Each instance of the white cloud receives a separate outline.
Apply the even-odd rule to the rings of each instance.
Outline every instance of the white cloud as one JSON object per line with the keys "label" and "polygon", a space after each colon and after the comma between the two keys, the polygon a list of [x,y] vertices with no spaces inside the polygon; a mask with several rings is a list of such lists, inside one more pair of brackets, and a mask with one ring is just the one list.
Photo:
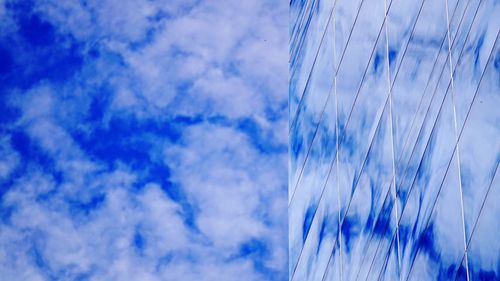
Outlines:
{"label": "white cloud", "polygon": [[[62,83],[46,79],[36,80],[29,90],[12,89],[6,104],[20,111],[21,116],[10,125],[27,136],[35,150],[53,161],[48,168],[13,150],[8,136],[0,138],[0,146],[6,157],[0,159],[0,176],[7,178],[23,161],[30,164],[13,182],[1,199],[0,246],[8,251],[0,254],[0,276],[21,276],[25,280],[73,280],[86,274],[92,280],[280,280],[286,279],[287,247],[286,153],[287,131],[286,101],[287,97],[287,2],[240,1],[110,1],[81,2],[37,1],[34,9],[55,26],[60,36],[72,36],[84,56],[82,69]],[[78,140],[78,136],[113,144],[108,147],[111,160],[102,158]],[[100,137],[99,132],[113,129],[112,122],[117,119],[139,126]],[[180,115],[199,120],[195,124],[169,123]],[[96,101],[103,101],[97,119],[89,119]],[[256,130],[238,128],[241,120],[252,120]],[[244,245],[258,240],[256,248],[244,251]],[[263,153],[256,141],[273,148]],[[97,49],[95,57],[86,53]],[[178,135],[178,140],[169,137],[170,133]],[[221,122],[211,121],[213,117],[220,118]],[[164,169],[155,173],[156,165]]]}

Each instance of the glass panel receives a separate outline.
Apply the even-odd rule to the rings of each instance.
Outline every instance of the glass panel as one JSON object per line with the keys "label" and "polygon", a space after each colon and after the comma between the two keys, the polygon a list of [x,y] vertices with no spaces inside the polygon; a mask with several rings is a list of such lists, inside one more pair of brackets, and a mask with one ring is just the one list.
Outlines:
{"label": "glass panel", "polygon": [[338,242],[338,225],[339,217],[338,192],[336,174],[336,168],[334,165],[328,178],[328,181],[316,212],[308,235],[306,240],[294,274],[292,280],[322,280],[326,267],[334,245]]}
{"label": "glass panel", "polygon": [[[385,216],[381,213],[385,198],[391,187],[392,171],[391,137],[389,113],[389,109],[387,105],[381,120],[380,125],[375,136],[359,179],[355,184],[356,188],[349,205],[348,210],[342,225],[342,234],[344,262],[344,280],[355,280],[358,274],[358,270],[362,266],[365,253],[369,243],[373,242],[373,238],[378,239],[387,239],[379,233],[380,229],[376,222],[378,216]],[[395,212],[389,219],[395,222]],[[393,196],[392,192],[389,196]]]}
{"label": "glass panel", "polygon": [[[476,79],[470,72],[475,71],[467,61],[458,68],[457,83],[457,102],[462,102],[460,111],[457,105],[457,114],[463,115],[462,120],[466,120],[459,143],[461,162],[462,184],[464,196],[465,221],[467,238],[470,238],[471,228],[477,217],[485,193],[494,173],[500,157],[500,141],[498,137],[500,133],[499,120],[500,115],[496,107],[500,101],[500,86],[498,80],[499,74],[493,63],[499,56],[500,46],[497,38],[496,44],[494,40],[484,41],[482,49],[490,55],[490,63],[485,71],[479,70]],[[464,106],[465,100],[469,101],[468,109]],[[481,83],[478,89],[477,83],[481,78]],[[495,44],[494,50],[489,47]],[[459,125],[464,123],[459,121]]]}
{"label": "glass panel", "polygon": [[[500,246],[494,233],[493,238],[490,229],[499,229],[498,220],[500,210],[490,202],[497,202],[500,198],[498,168],[500,156],[500,142],[498,138],[500,131],[498,124],[499,115],[493,105],[499,104],[500,84],[498,80],[499,72],[495,65],[500,57],[500,49],[497,35],[495,45],[490,54],[489,62],[483,75],[480,76],[481,83],[474,96],[470,111],[466,111],[465,118],[466,122],[461,136],[459,145],[461,158],[461,165],[464,208],[464,217],[466,232],[466,238],[469,243],[468,247],[467,264],[464,255],[456,262],[462,264],[457,273],[457,280],[467,280],[467,269],[471,280],[495,280],[500,278],[500,271],[498,267],[500,256],[492,254],[494,250],[498,253]],[[487,226],[481,225],[486,222]]]}
{"label": "glass panel", "polygon": [[289,200],[291,199],[306,159],[314,139],[325,108],[326,102],[332,89],[333,81],[333,54],[331,51],[333,48],[332,23],[328,27],[328,34],[331,35],[326,37],[325,41],[320,50],[320,60],[318,66],[313,71],[311,80],[307,87],[303,105],[301,107],[296,119],[292,125],[290,133],[290,147],[289,151],[290,155],[289,186]]}
{"label": "glass panel", "polygon": [[[499,251],[490,227],[500,228],[492,219],[500,217],[500,211],[491,202],[499,202],[498,178],[493,181],[500,159],[500,115],[495,107],[500,103],[500,52],[497,40],[500,27],[500,4],[494,0],[401,0],[395,1],[331,1],[331,6],[313,1],[303,3],[304,12],[294,14],[291,43],[292,65],[298,64],[291,76],[291,91],[296,92],[299,86],[305,89],[301,104],[297,105],[299,99],[290,102],[290,107],[299,109],[290,113],[290,186],[289,213],[290,235],[290,280],[467,280],[467,271],[472,280],[498,280],[500,257],[490,252],[485,243],[492,244],[491,251]],[[317,62],[308,61],[310,70],[299,73],[302,56],[313,56],[300,53],[299,35],[306,26],[306,15],[316,15],[311,7],[321,7],[333,7],[333,16],[325,32],[310,33],[312,43],[324,40],[319,49]],[[388,21],[385,23],[385,3],[388,9]],[[468,244],[470,248],[467,260],[464,252]],[[336,121],[339,125],[338,137],[336,133]],[[339,149],[336,153],[337,137]]]}
{"label": "glass panel", "polygon": [[[500,172],[497,165],[496,174],[489,187],[489,191],[481,211],[477,224],[470,241],[468,248],[468,264],[470,280],[500,280],[500,239],[498,239],[498,231],[500,228],[500,204],[497,203],[500,202]],[[460,271],[458,280],[466,280],[463,270]],[[462,261],[463,267],[465,267],[465,261]],[[496,73],[498,78],[498,69]]]}
{"label": "glass panel", "polygon": [[446,175],[444,181],[439,180],[437,199],[432,200],[429,207],[430,216],[422,215],[417,217],[416,223],[419,227],[418,235],[412,237],[409,242],[409,251],[416,251],[416,257],[413,262],[411,261],[403,267],[403,272],[409,274],[409,280],[447,280],[451,279],[458,266],[456,262],[463,254],[465,248],[463,226],[461,212],[461,198],[457,160],[456,153],[447,166]]}
{"label": "glass panel", "polygon": [[[343,197],[341,201],[342,207],[347,206],[354,190],[354,184],[358,177],[369,147],[370,143],[374,136],[377,125],[382,113],[387,93],[386,83],[378,83],[378,81],[386,81],[383,74],[385,68],[382,60],[385,48],[384,41],[380,40],[383,29],[382,25],[384,18],[384,6],[382,1],[369,1],[362,4],[358,23],[355,27],[345,55],[339,70],[337,80],[339,130],[339,142],[340,180]],[[356,105],[355,101],[359,95],[363,103]],[[375,54],[382,57],[377,60]],[[370,102],[366,102],[372,94]]]}
{"label": "glass panel", "polygon": [[[437,44],[422,43],[428,40],[424,31],[429,23],[423,21],[418,23],[415,30],[415,34],[412,39],[400,72],[396,78],[393,91],[394,105],[394,117],[395,147],[398,194],[401,202],[398,204],[403,204],[406,200],[424,148],[442,102],[450,80],[447,61],[448,57],[446,18],[433,22],[441,27],[440,32],[433,40]],[[444,15],[445,9],[444,4],[438,8],[434,2],[424,5],[421,18],[425,19],[431,15],[435,16],[436,10],[440,10]],[[451,16],[451,22],[462,22],[464,10],[459,8],[463,5],[459,3]],[[454,44],[453,51],[458,47]],[[452,39],[457,37],[452,34]],[[462,31],[464,26],[460,25]]]}
{"label": "glass panel", "polygon": [[[375,281],[380,279],[390,259],[393,248],[392,244],[396,241],[396,236],[394,235],[396,227],[395,221],[394,219],[396,215],[394,205],[394,200],[390,193],[387,197],[383,210],[378,219],[374,234],[374,240],[370,243],[375,245],[370,245],[367,257],[365,260],[363,267],[360,271],[358,280],[371,280]],[[373,255],[371,249],[374,249]]]}
{"label": "glass panel", "polygon": [[317,208],[324,189],[335,154],[336,141],[335,128],[335,109],[334,98],[330,98],[327,103],[324,114],[304,167],[302,174],[298,180],[298,184],[290,199],[289,212],[289,227],[297,230],[289,234],[290,256],[290,268],[293,270],[301,253],[304,244],[309,234],[310,228],[316,213]]}
{"label": "glass panel", "polygon": [[[314,78],[313,72],[315,68],[320,68],[319,64],[323,61],[320,56],[321,48],[331,31],[327,31],[327,27],[333,7],[333,1],[310,0],[305,4],[301,4],[302,9],[300,18],[295,29],[292,28],[292,33],[290,41],[290,67],[289,104],[290,120],[294,119],[298,109],[300,101],[307,93],[307,84],[311,83],[310,79]],[[326,49],[322,48],[330,53],[333,47]]]}
{"label": "glass panel", "polygon": [[320,279],[317,280],[343,280],[343,276],[341,270],[341,258],[339,254],[339,245],[337,244],[335,248],[333,253],[331,253],[327,269],[324,274],[326,278]]}

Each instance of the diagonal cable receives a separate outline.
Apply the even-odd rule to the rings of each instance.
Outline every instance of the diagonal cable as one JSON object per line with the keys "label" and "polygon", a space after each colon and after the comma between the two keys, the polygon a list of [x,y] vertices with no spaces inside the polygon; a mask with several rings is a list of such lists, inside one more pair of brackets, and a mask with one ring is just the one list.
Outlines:
{"label": "diagonal cable", "polygon": [[[383,25],[385,21],[385,17],[379,30],[377,38],[371,52],[370,57],[366,66],[363,76],[362,80],[357,91],[355,99],[348,118],[346,123],[346,127],[348,126],[351,114],[354,107],[364,81],[372,58],[380,36],[382,31]],[[323,197],[324,192],[325,188],[330,176],[334,161],[332,159],[327,177],[321,193],[320,198],[313,214],[313,220],[315,216],[320,203]],[[352,31],[351,29],[351,33],[347,42],[346,47],[343,52],[341,57],[341,61],[339,63],[339,67],[335,73],[336,76],[339,70],[346,50],[351,38]],[[293,280],[295,273],[297,267],[300,261],[302,254],[303,246],[299,254],[299,258],[296,263],[293,271],[291,280]],[[342,142],[345,135],[345,129],[342,137],[340,142]],[[393,1],[391,1],[388,8],[389,10]],[[308,233],[310,228],[310,227],[306,231],[306,237]],[[289,204],[289,208],[293,201],[291,200]],[[296,188],[295,187],[292,197],[295,193]],[[366,157],[364,161],[366,163]],[[329,93],[332,91],[330,89]],[[358,13],[359,16],[359,10]]]}
{"label": "diagonal cable", "polygon": [[457,118],[455,97],[454,80],[454,70],[453,66],[451,45],[450,32],[450,24],[448,6],[448,0],[445,0],[447,25],[448,52],[449,66],[450,73],[451,95],[453,110],[453,121],[456,144],[457,167],[458,171],[458,182],[460,195],[461,213],[462,222],[463,230],[463,239],[465,255],[465,262],[467,277],[467,281],[469,281],[469,270],[467,252],[467,241],[466,237],[464,208],[462,180],[460,158],[460,147],[458,135],[458,131]]}
{"label": "diagonal cable", "polygon": [[[390,70],[389,51],[389,36],[388,29],[389,21],[387,9],[387,0],[384,0],[384,11],[386,20],[385,23],[385,33],[386,41],[385,39],[386,55],[387,79],[388,94],[389,104],[389,120],[391,139],[391,147],[392,169],[392,180],[393,198],[395,206],[395,220],[397,226],[398,219],[398,209],[397,202],[398,202],[396,186],[395,156],[394,147],[394,130],[393,128],[394,124],[393,116],[392,93],[391,74]],[[401,270],[401,266],[400,255],[401,257],[400,249],[399,228],[396,226],[397,253],[398,265],[398,275]]]}
{"label": "diagonal cable", "polygon": [[300,31],[305,17],[305,15],[309,9],[310,5],[310,3],[316,1],[314,0],[308,0],[304,8],[300,9],[299,15],[297,17],[298,19],[292,28],[291,35],[289,40],[289,44],[292,44],[292,41],[293,43],[295,36],[296,38],[295,34]]}
{"label": "diagonal cable", "polygon": [[[432,77],[432,73],[434,72],[437,60],[438,57],[436,57],[432,71],[424,91],[425,92],[429,84],[430,77]],[[369,272],[372,272],[371,271],[375,257],[373,258],[369,268]],[[385,205],[389,191],[386,194],[383,205]],[[372,232],[368,242],[369,244],[373,237],[373,232]],[[379,246],[380,248],[380,240],[375,251],[376,252],[378,252]],[[388,224],[387,224],[383,232],[384,234],[387,230],[388,226]],[[446,37],[446,36],[442,39],[441,49],[443,44]],[[380,217],[381,213],[379,213],[376,220],[374,221],[378,221],[379,217]],[[400,159],[399,157],[398,163],[402,160],[402,156],[400,154]],[[463,18],[463,14],[459,24],[460,27]],[[356,279],[357,280],[359,276],[360,269],[359,268],[358,273]],[[415,119],[415,115],[412,122],[412,128]],[[405,148],[408,139],[408,135],[405,142]],[[431,102],[431,104],[434,98],[435,92],[434,93]],[[420,108],[422,102],[422,98],[419,105]],[[442,73],[444,69],[444,65],[443,68],[441,72]],[[408,168],[409,163],[408,161],[407,167]],[[458,6],[455,6],[455,11],[457,7]],[[421,133],[422,132],[419,132],[419,137]],[[456,34],[455,39],[456,37],[459,34]],[[426,115],[427,117],[428,113],[427,111]],[[405,175],[407,170],[406,168],[405,173]],[[364,259],[366,257],[363,257],[363,261]],[[413,156],[413,151],[412,154]]]}
{"label": "diagonal cable", "polygon": [[[325,37],[327,32],[328,26],[331,20],[334,9],[335,11],[335,6],[337,1],[335,1],[334,5],[331,10],[326,24],[325,29],[320,40],[317,51],[316,51],[310,71],[303,90],[298,103],[297,107],[293,116],[290,116],[292,119],[290,123],[289,124],[289,135],[291,130],[291,129],[295,123],[298,115],[300,111],[301,106],[303,102],[304,96],[311,80],[312,74],[315,68],[318,57]],[[302,44],[300,44],[298,49],[296,53],[300,53],[302,50]],[[295,68],[293,68],[290,77],[294,77],[293,76],[295,72]],[[291,62],[293,63],[294,62],[296,58],[293,58]],[[355,22],[352,26],[354,27]],[[296,54],[293,55],[296,56]]]}
{"label": "diagonal cable", "polygon": [[[496,177],[498,170],[499,166],[499,162],[497,161],[495,172],[493,176],[487,189],[487,191],[483,200],[480,208],[479,213],[476,219],[470,236],[467,242],[467,250],[469,249],[471,241],[476,229],[477,229],[478,223],[484,207],[487,199],[488,199],[489,194],[493,185],[494,180]],[[465,256],[465,251],[459,264],[461,265],[463,263]],[[455,274],[455,278],[453,278],[453,280],[457,280],[458,276],[458,268]]]}
{"label": "diagonal cable", "polygon": [[[336,146],[335,161],[339,164],[339,126],[338,105],[337,82],[337,74],[335,71],[334,80],[334,86],[335,108],[335,126]],[[338,229],[340,229],[341,214],[340,210],[341,202],[340,188],[339,171],[339,166],[337,163],[336,168],[336,174],[337,196],[337,202],[339,210],[338,215]],[[340,231],[337,231],[338,238],[340,242],[339,258],[340,260],[340,281],[343,281],[343,268],[342,245],[342,239]],[[334,69],[336,66],[336,25],[335,16],[334,14],[333,29],[333,34],[334,42],[333,53]]]}
{"label": "diagonal cable", "polygon": [[[468,109],[465,120],[464,119],[464,124],[461,129],[458,139],[460,140],[462,134],[465,126],[466,121],[467,121],[472,108],[473,104],[474,103],[483,78],[486,71],[486,67],[489,65],[487,63],[484,69],[483,69],[479,83],[474,94],[473,100]],[[444,182],[444,177],[443,180],[441,184],[437,195],[432,207],[431,212],[434,210],[439,195]],[[405,280],[408,280],[412,272],[413,267],[416,257],[417,253],[415,253],[415,255],[411,263],[410,270],[410,272],[407,279]],[[453,158],[453,154],[449,162],[446,170],[445,177],[448,172],[451,163]],[[487,61],[489,62],[491,59],[493,52],[494,48],[492,48]],[[499,33],[498,32],[497,35],[494,46],[498,43]],[[429,225],[430,221],[430,216],[427,220],[425,229]],[[418,252],[419,248],[416,248],[417,252]],[[456,143],[454,148],[455,149],[456,147]]]}
{"label": "diagonal cable", "polygon": [[[295,33],[292,33],[291,39],[297,36],[297,39],[291,42],[290,41],[291,47],[289,51],[290,56],[289,57],[289,62],[296,61],[300,51],[306,39],[309,28],[314,15],[313,12],[314,6],[318,2],[315,0],[311,0],[305,8],[301,14],[301,21],[299,26]],[[292,69],[292,74],[295,73],[295,69],[296,68]],[[305,24],[303,23],[307,17]],[[319,44],[318,48],[321,46]]]}
{"label": "diagonal cable", "polygon": [[[444,177],[441,183],[437,194],[435,199],[433,203],[433,207],[431,209],[431,213],[434,209],[441,190],[442,186],[444,183]],[[445,173],[445,177],[447,173],[448,172],[450,164],[451,164],[453,156],[452,156],[449,161]],[[465,120],[467,120],[471,109],[473,104],[471,103],[469,107],[467,115]],[[473,100],[474,101],[477,94],[478,88],[479,90],[479,84],[475,92]],[[464,127],[463,125],[459,135],[459,140],[464,128]],[[418,167],[418,170],[420,170],[422,164],[422,160],[421,160]],[[412,265],[410,268],[410,272],[414,261],[416,256],[416,252],[413,258]],[[412,186],[412,188],[415,183],[416,178],[416,174],[413,180]],[[441,104],[441,105],[438,116],[438,118],[440,114],[443,106],[443,104]],[[484,69],[483,72],[481,76],[481,80],[479,82],[480,84],[484,73]],[[428,141],[425,150],[426,152],[428,147],[429,142]],[[433,133],[435,129],[435,124],[434,126],[431,133],[432,134]],[[428,225],[430,218],[428,218],[426,225]],[[448,85],[447,93],[450,86],[450,85]],[[410,189],[410,194],[412,190],[413,189]],[[410,277],[408,276],[407,280]],[[403,211],[404,213],[404,209],[403,207]],[[491,57],[491,52],[490,55]],[[408,201],[407,199],[406,202]]]}
{"label": "diagonal cable", "polygon": [[[294,196],[302,175],[303,171],[311,150],[312,146],[314,143],[319,127],[322,122],[322,120],[327,103],[330,97],[330,94],[332,90],[333,84],[328,93],[327,99],[320,115],[320,118],[316,124],[314,133],[311,142],[308,146],[305,159],[302,162],[301,166],[301,170],[297,179],[294,183],[294,187],[288,206],[289,208],[293,200]],[[341,60],[337,69],[335,70],[334,74],[336,77],[341,66],[342,60],[347,49],[348,44],[349,44],[354,27],[356,24],[358,18],[356,15],[356,18],[352,27],[347,41],[346,46],[343,50],[342,57],[341,55]],[[335,8],[336,0],[335,0],[334,7],[331,12],[328,24],[333,15],[334,8]],[[308,80],[306,84],[306,89],[309,82],[309,78],[313,75],[311,70]],[[300,102],[295,116],[297,117],[299,113],[300,107]],[[362,0],[359,8],[360,9],[364,0]],[[326,28],[323,37],[323,39],[325,35],[327,30]],[[359,14],[359,9],[358,11],[357,16]],[[297,118],[294,118],[296,122]],[[292,125],[290,129],[294,126]]]}
{"label": "diagonal cable", "polygon": [[[400,68],[398,67],[396,74],[396,78],[397,76]],[[406,45],[405,48],[405,52],[403,53],[406,53],[406,49],[407,47]],[[419,11],[419,15],[420,14],[421,8],[423,7],[421,7]],[[393,81],[392,86],[394,86],[394,82]],[[408,40],[407,44],[408,46],[409,41]],[[415,28],[415,27],[416,26],[412,27]],[[354,184],[357,185],[357,184],[358,183]],[[416,20],[415,23],[416,25]],[[412,32],[413,34],[413,29]],[[349,210],[349,205],[348,208]],[[404,60],[404,57],[403,58]],[[386,101],[387,103],[387,100]],[[380,123],[380,120],[379,121]],[[331,257],[330,258],[331,260]]]}
{"label": "diagonal cable", "polygon": [[[297,120],[305,94],[311,79],[313,71],[315,67],[318,56],[326,34],[327,28],[325,30],[322,36],[317,52],[316,52],[312,67],[310,72],[300,99],[294,116],[292,116],[292,122],[290,123],[289,134],[290,134],[291,129]],[[354,27],[356,25],[359,15],[359,13],[364,2],[364,0],[361,0],[360,4],[359,4],[357,13],[353,24],[351,27],[349,35],[345,46],[342,53],[338,68],[336,70],[337,74],[338,72],[348,45],[349,44]],[[330,13],[327,23],[327,27],[332,17],[334,11],[337,1],[335,1]],[[300,48],[298,52],[302,51]]]}
{"label": "diagonal cable", "polygon": [[[375,43],[373,48],[372,49],[370,57],[366,66],[365,69],[362,80],[358,88],[355,99],[348,118],[346,123],[346,127],[347,129],[349,122],[351,114],[352,116],[352,111],[355,106],[357,98],[360,92],[361,88],[363,84],[372,58],[379,38],[380,37],[385,19],[381,26]],[[325,182],[325,187],[331,172],[331,170],[333,166],[334,161],[331,161],[328,176]],[[339,143],[342,143],[343,139],[345,136],[345,131],[341,139]],[[392,2],[390,3],[388,8],[389,10],[392,3]],[[321,200],[323,192],[322,192],[320,197],[320,201]],[[345,51],[347,48],[343,50],[345,54]],[[317,209],[317,207],[314,213],[315,214]],[[366,162],[366,158],[365,156],[365,161],[363,162]],[[323,190],[324,192],[324,188],[323,186]],[[380,118],[379,121],[380,123]]]}
{"label": "diagonal cable", "polygon": [[[438,116],[434,122],[431,134],[434,132],[436,124],[437,121],[441,112],[443,105],[443,103],[442,103],[439,110]],[[415,182],[417,174],[413,179],[413,182],[409,191],[409,193],[411,193],[413,186]],[[409,198],[409,194],[406,201],[405,200],[405,204],[403,207],[403,213]],[[417,169],[420,169],[421,164],[422,166],[423,157],[420,161],[419,168]],[[429,144],[429,141],[428,141],[425,148],[425,150],[426,152]],[[390,253],[388,252],[386,255],[387,255]],[[449,163],[451,163],[451,158],[450,161]],[[443,65],[443,69],[444,71],[444,67]],[[432,210],[434,207],[430,210],[432,211]],[[378,252],[378,248],[377,246],[377,250]],[[371,272],[371,268],[370,266],[370,270]],[[442,70],[441,75],[443,72]],[[422,132],[422,127],[421,130]],[[420,137],[420,132],[419,135]],[[476,12],[477,14],[477,11]],[[469,31],[470,33],[470,30]],[[449,88],[449,85],[448,86]],[[448,90],[447,91],[448,93]],[[412,153],[413,155],[413,152]],[[425,152],[424,153],[425,155]],[[439,192],[438,193],[439,195]],[[435,205],[435,202],[434,203]],[[373,261],[372,262],[373,264]]]}
{"label": "diagonal cable", "polygon": [[[405,169],[403,178],[405,178],[408,171],[409,164],[412,157],[415,152],[415,147],[414,147],[411,154]],[[437,87],[436,85],[433,96],[432,96],[430,104],[431,104],[434,99],[436,93]],[[437,56],[431,73],[431,77],[434,71],[438,57]],[[424,127],[420,127],[420,130],[417,139],[419,139],[422,133]],[[428,107],[424,120],[427,119],[429,112],[430,108]],[[375,256],[372,260],[369,271],[370,272],[373,265],[374,260]],[[408,196],[407,199],[404,204],[402,212],[404,212],[405,207],[408,200]],[[442,48],[445,38],[446,40],[446,34],[442,42],[440,50]],[[459,24],[460,27],[464,15],[463,14]],[[444,65],[441,71],[441,76],[445,68]],[[409,136],[407,136],[407,138],[405,142],[405,148]],[[380,241],[376,251],[377,253],[380,245]],[[400,161],[399,159],[398,164],[401,160],[402,155],[400,155]],[[437,119],[436,119],[433,126],[434,126],[437,121]],[[457,38],[458,34],[456,34],[455,39]],[[427,90],[428,85],[427,83],[426,88]],[[370,237],[370,242],[372,238],[373,237]],[[420,102],[419,106],[419,108],[421,104]],[[384,234],[385,232],[387,230],[384,230]],[[411,189],[410,187],[410,191],[411,193]],[[428,82],[429,84],[429,79]]]}

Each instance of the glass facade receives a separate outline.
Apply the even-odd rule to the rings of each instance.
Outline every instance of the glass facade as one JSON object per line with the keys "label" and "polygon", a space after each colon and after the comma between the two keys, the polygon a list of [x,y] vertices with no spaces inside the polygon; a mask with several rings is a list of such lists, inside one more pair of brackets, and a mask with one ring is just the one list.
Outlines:
{"label": "glass facade", "polygon": [[498,170],[500,149],[500,0],[291,0],[290,4],[289,167],[289,280],[500,280],[500,177]]}

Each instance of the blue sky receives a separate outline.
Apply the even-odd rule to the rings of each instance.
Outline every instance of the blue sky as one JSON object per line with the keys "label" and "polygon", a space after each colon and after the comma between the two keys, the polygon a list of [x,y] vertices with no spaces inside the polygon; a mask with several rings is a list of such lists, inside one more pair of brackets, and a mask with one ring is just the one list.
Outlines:
{"label": "blue sky", "polygon": [[10,280],[287,280],[287,147],[288,3],[284,1],[198,1],[144,0],[18,1],[0,0],[0,249],[0,277]]}

